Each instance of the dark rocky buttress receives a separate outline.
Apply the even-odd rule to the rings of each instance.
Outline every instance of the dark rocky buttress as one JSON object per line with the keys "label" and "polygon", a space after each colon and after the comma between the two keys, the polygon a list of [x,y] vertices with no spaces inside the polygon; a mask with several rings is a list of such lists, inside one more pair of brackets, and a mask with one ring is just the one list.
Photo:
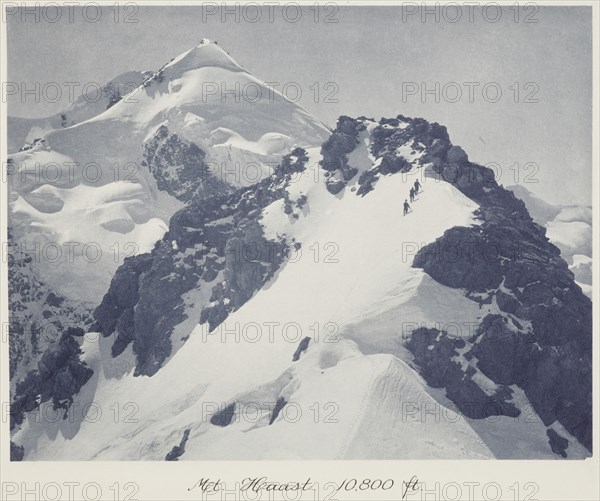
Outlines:
{"label": "dark rocky buttress", "polygon": [[159,190],[165,191],[183,202],[188,203],[194,198],[201,199],[230,192],[231,188],[222,180],[212,174],[204,162],[205,154],[203,150],[193,143],[186,141],[168,129],[166,125],[161,125],[150,139],[144,143],[144,159],[141,164],[146,166],[155,179]]}
{"label": "dark rocky buttress", "polygon": [[[463,289],[468,296],[476,295],[488,301],[495,300],[501,314],[485,316],[469,343],[465,357],[476,357],[478,369],[498,385],[516,385],[523,389],[546,426],[557,420],[591,451],[592,445],[592,303],[576,283],[558,248],[548,241],[544,229],[532,220],[523,202],[497,183],[491,170],[468,161],[467,155],[460,148],[446,143],[430,160],[437,175],[443,180],[449,182],[480,206],[476,214],[480,224],[469,227],[452,227],[434,242],[422,248],[415,257],[413,266],[421,268],[438,282],[450,287]],[[432,340],[430,345],[435,346],[442,341]]]}
{"label": "dark rocky buttress", "polygon": [[286,189],[293,174],[304,169],[308,159],[304,150],[298,148],[285,157],[272,176],[250,187],[240,189],[231,195],[222,195],[193,202],[178,212],[171,218],[169,231],[150,253],[127,258],[122,266],[118,269],[102,302],[95,311],[97,326],[105,338],[116,332],[116,340],[112,347],[113,356],[118,356],[131,342],[136,358],[135,375],[154,375],[172,353],[173,345],[172,334],[175,327],[187,318],[183,295],[190,291],[207,290],[207,301],[202,306],[198,321],[207,322],[211,330],[242,305],[269,280],[284,260],[288,243],[284,240],[276,241],[266,239],[260,222],[261,210],[276,200],[289,198]]}

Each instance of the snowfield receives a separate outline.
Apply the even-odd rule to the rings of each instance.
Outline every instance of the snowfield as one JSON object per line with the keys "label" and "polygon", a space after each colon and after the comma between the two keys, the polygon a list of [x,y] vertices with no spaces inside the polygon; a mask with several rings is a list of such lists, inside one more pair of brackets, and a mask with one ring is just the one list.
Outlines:
{"label": "snowfield", "polygon": [[[410,355],[402,346],[403,337],[415,324],[471,334],[460,327],[498,310],[494,304],[480,306],[457,291],[440,285],[411,264],[415,248],[439,237],[450,226],[476,224],[472,213],[478,206],[449,184],[427,176],[428,168],[415,161],[413,172],[382,177],[373,193],[361,198],[348,189],[336,198],[328,193],[318,171],[306,169],[291,186],[291,198],[305,194],[308,199],[298,220],[286,215],[279,201],[262,211],[266,235],[292,237],[302,244],[301,256],[285,264],[272,281],[210,334],[207,325],[196,325],[189,339],[154,377],[132,377],[130,348],[116,360],[111,357],[108,339],[83,343],[84,358],[95,374],[75,399],[73,417],[53,424],[37,422],[32,414],[14,439],[26,447],[28,460],[163,460],[190,430],[182,460],[221,459],[410,459],[528,457],[533,447],[541,458],[556,458],[547,445],[546,429],[534,412],[533,421],[503,416],[473,422],[458,412],[440,390],[430,389],[412,365]],[[399,217],[405,196],[417,176],[424,188],[407,217]],[[517,434],[525,445],[522,450],[505,451],[502,436],[508,432]],[[236,415],[216,426],[210,418],[236,402]],[[571,440],[570,457],[586,456],[585,449],[562,428],[560,432]],[[291,359],[302,338],[313,338],[296,363]],[[309,166],[319,161],[318,149],[311,149]],[[94,409],[95,415],[83,418],[81,409]],[[517,393],[523,410],[528,403],[522,393]],[[353,157],[371,160],[366,150]],[[114,407],[121,410],[120,418],[115,420]],[[202,292],[189,300],[202,301]],[[287,405],[276,411],[281,398]]]}

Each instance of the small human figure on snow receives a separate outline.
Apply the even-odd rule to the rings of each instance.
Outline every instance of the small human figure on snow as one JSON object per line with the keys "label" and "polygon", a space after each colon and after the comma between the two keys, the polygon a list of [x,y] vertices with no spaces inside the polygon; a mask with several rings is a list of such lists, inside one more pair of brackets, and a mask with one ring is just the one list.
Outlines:
{"label": "small human figure on snow", "polygon": [[403,206],[404,208],[404,215],[405,217],[408,213],[410,209],[410,206],[407,200],[405,199]]}
{"label": "small human figure on snow", "polygon": [[414,187],[411,187],[409,194],[411,204],[414,200],[415,196],[415,191]]}
{"label": "small human figure on snow", "polygon": [[421,187],[421,185],[417,179],[414,184],[415,195],[418,194]]}

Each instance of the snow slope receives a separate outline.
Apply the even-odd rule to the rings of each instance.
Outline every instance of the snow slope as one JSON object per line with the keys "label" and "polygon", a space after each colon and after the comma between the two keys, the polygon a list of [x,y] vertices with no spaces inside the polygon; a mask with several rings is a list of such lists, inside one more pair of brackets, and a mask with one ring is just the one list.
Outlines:
{"label": "snow slope", "polygon": [[8,150],[9,154],[18,152],[22,147],[29,147],[37,139],[42,137],[45,133],[55,129],[71,126],[89,119],[102,113],[116,102],[120,97],[128,94],[139,86],[152,72],[129,71],[119,75],[102,86],[90,82],[83,88],[74,85],[72,89],[64,88],[65,93],[72,92],[73,97],[78,96],[65,110],[44,118],[25,118],[8,116],[7,129]]}
{"label": "snow slope", "polygon": [[[179,192],[176,185],[171,192],[157,184],[160,168],[151,173],[146,162],[147,144],[153,140],[160,126],[165,126],[171,135],[162,153],[167,165],[171,156],[179,154],[188,168],[200,168],[201,157],[216,178],[233,185],[251,184],[269,172],[269,165],[278,162],[290,145],[317,146],[330,134],[327,128],[303,109],[271,90],[240,66],[215,44],[205,40],[200,45],[177,57],[113,106],[99,114],[76,103],[68,114],[78,119],[96,115],[75,125],[46,132],[32,148],[10,155],[9,162],[10,221],[17,242],[31,250],[38,243],[42,257],[38,270],[42,281],[65,295],[94,303],[99,302],[116,268],[126,256],[146,251],[165,233],[170,216],[188,201],[172,195]],[[51,248],[60,256],[49,265],[42,252]],[[247,95],[250,90],[261,93],[260,98]],[[234,89],[234,96],[223,92]]]}
{"label": "snow slope", "polygon": [[[402,401],[430,400],[423,381],[405,363],[390,355],[364,355],[353,340],[345,339],[340,333],[357,317],[391,293],[403,276],[413,276],[412,259],[401,259],[407,233],[431,242],[449,226],[471,223],[475,204],[444,182],[427,185],[415,212],[404,218],[398,218],[404,194],[415,177],[392,176],[380,182],[378,196],[361,198],[349,193],[339,200],[326,191],[324,182],[315,182],[314,173],[307,169],[292,187],[291,198],[305,193],[309,200],[303,216],[297,221],[285,214],[279,201],[265,209],[263,223],[268,233],[292,236],[303,243],[303,254],[297,262],[288,262],[271,285],[261,291],[209,336],[204,325],[195,328],[189,340],[153,378],[133,378],[130,373],[111,380],[101,368],[98,380],[87,384],[95,387],[94,401],[102,405],[109,400],[140,402],[140,424],[125,432],[121,423],[83,423],[76,439],[64,441],[40,437],[40,452],[32,452],[31,458],[68,457],[86,459],[136,458],[163,459],[184,429],[192,428],[185,459],[237,457],[285,458],[352,457],[363,453],[368,444],[356,434],[364,420],[374,420],[370,398],[393,409],[393,418],[382,418],[395,443],[383,456],[397,457],[408,453],[417,457],[440,457],[439,442],[448,431],[440,428],[438,440],[422,444],[410,427],[394,427],[394,422],[402,419]],[[254,424],[249,416],[223,430],[201,420],[202,409],[215,403],[220,407],[232,401],[267,403],[274,404],[282,394],[302,412],[298,423],[282,418],[267,429],[268,407],[260,410],[263,418]],[[474,458],[491,455],[467,423],[453,425],[465,448],[457,443],[442,444],[449,458],[461,454]],[[315,344],[297,364],[291,364],[292,355],[302,336],[310,334],[315,323],[334,325],[334,335],[322,332],[323,341]],[[258,342],[224,342],[224,332],[251,323],[261,326]],[[93,369],[114,363],[85,345],[86,359]],[[321,248],[331,242],[339,249],[330,259],[309,254],[309,248]],[[447,210],[442,218],[421,219],[442,203]],[[282,327],[269,336],[265,328],[271,321]],[[315,403],[323,416],[316,423],[311,408]],[[221,376],[214,378],[214,360],[219,360]],[[78,447],[79,439],[86,442],[86,448]],[[330,412],[335,423],[326,422]],[[177,392],[162,391],[176,386]],[[313,149],[311,163],[318,153]],[[160,393],[164,398],[149,398]]]}
{"label": "snow slope", "polygon": [[[522,420],[507,417],[478,426],[453,409],[438,390],[430,389],[411,364],[411,358],[402,345],[405,328],[476,322],[490,312],[498,312],[495,304],[480,306],[456,290],[442,286],[411,266],[415,248],[435,240],[450,227],[476,224],[473,213],[478,206],[450,184],[429,176],[429,167],[413,157],[411,172],[380,177],[375,190],[364,197],[356,196],[352,185],[335,197],[327,191],[322,170],[305,169],[289,187],[290,198],[308,197],[297,218],[285,213],[283,201],[274,202],[263,210],[261,222],[268,237],[285,236],[302,243],[301,253],[284,265],[272,280],[210,334],[206,324],[195,326],[188,340],[153,377],[133,377],[130,348],[121,356],[112,359],[109,339],[83,344],[84,358],[95,374],[74,400],[75,419],[37,422],[32,415],[13,439],[27,450],[26,459],[162,460],[189,434],[181,460],[222,459],[367,459],[490,458],[503,456],[501,436],[509,428],[541,457],[553,458],[542,423],[535,428]],[[76,414],[93,402],[102,408],[133,406],[133,419],[116,419],[109,410],[92,419]],[[364,172],[375,163],[365,142],[352,154],[349,162]],[[407,216],[401,217],[402,203],[417,176],[424,188]],[[313,340],[297,362],[291,360],[300,341],[308,335]],[[212,422],[217,414],[235,402],[235,415]],[[572,458],[586,453],[575,444],[568,451]],[[318,149],[310,149],[310,166],[320,159]],[[527,448],[512,453],[526,458]],[[277,415],[277,402],[287,403]]]}

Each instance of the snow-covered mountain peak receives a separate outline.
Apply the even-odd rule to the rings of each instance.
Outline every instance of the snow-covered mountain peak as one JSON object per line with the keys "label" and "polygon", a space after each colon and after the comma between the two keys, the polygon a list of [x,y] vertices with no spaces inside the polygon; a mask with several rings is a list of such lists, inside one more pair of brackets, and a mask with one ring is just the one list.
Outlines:
{"label": "snow-covered mountain peak", "polygon": [[[128,244],[137,252],[146,252],[165,233],[170,216],[192,199],[226,192],[233,186],[250,185],[270,174],[272,169],[293,146],[317,147],[330,135],[328,128],[300,106],[285,99],[245,70],[214,42],[204,41],[175,58],[143,81],[135,89],[72,126],[65,125],[41,134],[33,146],[10,156],[11,222],[16,240],[31,245],[38,243],[64,246],[66,242],[78,242],[81,250],[87,243],[99,247],[100,260],[90,265],[78,251],[72,258],[65,255],[51,266],[39,266],[42,281],[59,292],[82,299],[75,275],[87,276],[84,299],[97,303],[108,286],[112,273],[129,252],[121,250]],[[73,276],[73,281],[65,281],[64,276]],[[52,177],[43,173],[57,171]]]}
{"label": "snow-covered mountain peak", "polygon": [[225,68],[234,71],[244,71],[242,67],[223,49],[216,43],[204,38],[198,45],[186,51],[175,58],[164,66],[164,71],[169,71],[172,76],[180,75],[188,71],[205,67],[216,67]]}

